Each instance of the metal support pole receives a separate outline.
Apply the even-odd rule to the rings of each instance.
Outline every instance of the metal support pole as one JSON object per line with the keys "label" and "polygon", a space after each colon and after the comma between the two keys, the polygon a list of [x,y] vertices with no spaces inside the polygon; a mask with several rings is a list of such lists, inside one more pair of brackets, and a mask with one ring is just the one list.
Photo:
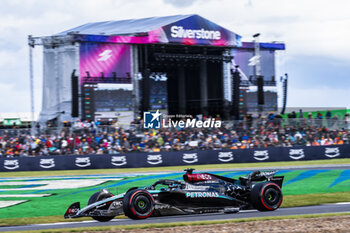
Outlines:
{"label": "metal support pole", "polygon": [[203,116],[207,116],[208,112],[208,95],[207,76],[207,65],[206,60],[201,60],[200,63],[200,100],[201,114],[202,112]]}
{"label": "metal support pole", "polygon": [[[223,73],[222,78],[223,98],[223,115],[225,120],[230,118],[230,105],[232,102],[232,85],[231,70],[230,68],[231,62],[235,62],[234,61],[232,57],[232,61],[226,60],[223,61],[222,65]],[[230,51],[229,49],[225,49],[224,53],[223,51],[223,57],[227,59],[230,55]]]}
{"label": "metal support pole", "polygon": [[29,66],[30,84],[30,92],[31,110],[31,135],[34,136],[35,134],[35,121],[34,116],[35,112],[34,99],[34,83],[33,64],[33,53],[34,43],[33,39],[31,35],[28,36],[29,54]]}
{"label": "metal support pole", "polygon": [[58,68],[58,48],[55,48],[54,55],[54,70],[56,85],[56,94],[57,112],[57,124],[58,130],[57,128],[57,133],[60,133],[61,129],[61,115],[60,98],[60,86]]}
{"label": "metal support pole", "polygon": [[261,34],[256,34],[252,37],[254,37],[254,56],[258,57],[257,58],[255,66],[255,72],[256,78],[261,75],[261,69],[260,56],[260,52],[259,35]]}
{"label": "metal support pole", "polygon": [[285,112],[287,100],[287,93],[288,79],[288,75],[286,72],[285,77],[281,77],[281,80],[283,84],[282,83],[283,87],[283,100],[281,114],[284,114]]}
{"label": "metal support pole", "polygon": [[79,113],[77,118],[73,118],[72,121],[73,125],[77,120],[77,119],[81,118],[82,111],[81,104],[82,103],[81,98],[81,92],[80,67],[80,44],[77,42],[74,43],[75,49],[75,72],[76,70],[75,74],[78,78],[78,103]]}
{"label": "metal support pole", "polygon": [[133,109],[134,115],[133,113],[133,118],[136,119],[140,116],[140,98],[139,87],[140,77],[139,79],[140,74],[138,64],[138,48],[136,45],[132,45],[131,63],[132,65],[132,74],[133,94]]}
{"label": "metal support pole", "polygon": [[[263,77],[261,77],[261,71],[260,54],[260,46],[259,39],[260,33],[256,33],[258,34],[253,35],[254,41],[254,56],[256,57],[255,70],[255,79],[258,84],[258,79]],[[262,105],[258,103],[258,111],[260,115],[263,110],[263,105]],[[257,96],[259,92],[260,91],[257,91]],[[262,93],[263,91],[263,87],[261,87],[262,89]],[[262,83],[263,85],[263,81],[262,79]]]}
{"label": "metal support pole", "polygon": [[179,66],[178,69],[178,101],[179,107],[178,112],[181,114],[185,114],[186,112],[186,94],[185,71],[184,66]]}
{"label": "metal support pole", "polygon": [[147,45],[144,45],[143,49],[144,55],[143,53],[144,62],[143,68],[143,72],[142,77],[143,75],[142,82],[142,107],[141,105],[142,113],[141,111],[142,116],[145,111],[149,111],[151,109],[150,102],[150,77],[151,71],[148,66],[148,49]]}

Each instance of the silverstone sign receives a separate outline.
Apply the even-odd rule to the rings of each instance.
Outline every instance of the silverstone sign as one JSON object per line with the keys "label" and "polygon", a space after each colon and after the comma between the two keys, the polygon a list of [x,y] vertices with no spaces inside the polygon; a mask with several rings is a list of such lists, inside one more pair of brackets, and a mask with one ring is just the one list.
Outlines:
{"label": "silverstone sign", "polygon": [[207,30],[203,28],[197,30],[189,29],[185,29],[181,26],[177,26],[175,25],[171,27],[171,37],[176,38],[181,38],[200,39],[219,40],[221,39],[221,35],[220,31],[212,30]]}
{"label": "silverstone sign", "polygon": [[99,169],[106,168],[133,168],[146,167],[169,166],[197,165],[204,164],[239,163],[262,162],[287,161],[304,160],[314,160],[340,158],[350,158],[350,145],[325,146],[309,146],[287,147],[277,147],[249,149],[221,150],[204,150],[182,151],[177,151],[150,153],[136,153],[118,154],[110,155],[106,154],[102,155],[90,155],[78,156],[68,155],[37,157],[0,158],[0,172],[9,171],[28,171],[51,170]]}

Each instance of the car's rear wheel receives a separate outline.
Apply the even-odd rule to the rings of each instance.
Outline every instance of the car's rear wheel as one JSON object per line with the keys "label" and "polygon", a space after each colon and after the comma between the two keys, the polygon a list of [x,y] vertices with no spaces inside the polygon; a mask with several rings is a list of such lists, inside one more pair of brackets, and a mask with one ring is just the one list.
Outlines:
{"label": "car's rear wheel", "polygon": [[[103,200],[108,198],[114,195],[110,194],[112,193],[106,192],[102,190],[102,191],[94,193],[89,199],[88,201],[88,205],[95,203],[95,202]],[[101,222],[106,222],[111,220],[116,216],[92,216],[93,219],[98,221]],[[106,205],[104,206],[99,207],[99,209],[108,209],[110,204],[111,203],[106,203]]]}
{"label": "car's rear wheel", "polygon": [[148,191],[140,189],[135,189],[126,193],[123,200],[123,208],[125,215],[132,219],[144,219],[148,217],[153,213],[154,209],[154,200],[152,196]]}
{"label": "car's rear wheel", "polygon": [[251,192],[251,200],[254,208],[258,209],[260,211],[273,211],[279,208],[282,203],[283,197],[283,196],[282,192],[280,188],[277,184],[270,182],[261,182],[263,183],[259,183],[255,184]]}

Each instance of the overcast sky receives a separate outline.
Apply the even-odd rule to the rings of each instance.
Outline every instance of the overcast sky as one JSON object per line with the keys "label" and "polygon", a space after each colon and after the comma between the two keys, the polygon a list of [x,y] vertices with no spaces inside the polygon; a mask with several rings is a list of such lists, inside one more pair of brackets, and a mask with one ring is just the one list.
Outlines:
{"label": "overcast sky", "polygon": [[[289,73],[289,84],[288,107],[350,107],[349,95],[350,91],[350,23],[350,1],[346,0],[233,0],[62,0],[0,0],[0,112],[30,112],[29,65],[27,38],[29,34],[36,36],[50,35],[90,22],[182,14],[198,14],[242,36],[243,41],[250,41],[254,33],[261,32],[261,42],[282,41],[286,43],[286,51],[277,54],[277,78],[285,73]],[[34,55],[35,64],[34,68],[35,76],[35,111],[41,110],[42,75],[42,50],[36,47]]]}

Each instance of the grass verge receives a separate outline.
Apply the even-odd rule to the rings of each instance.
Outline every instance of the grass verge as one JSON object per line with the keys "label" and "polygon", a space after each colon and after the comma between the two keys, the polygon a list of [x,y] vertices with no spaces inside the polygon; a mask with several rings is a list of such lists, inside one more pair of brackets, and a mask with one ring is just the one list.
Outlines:
{"label": "grass verge", "polygon": [[296,195],[287,195],[283,197],[283,203],[281,207],[290,207],[307,206],[324,204],[331,203],[346,202],[350,202],[350,192],[336,192],[334,193],[316,193],[312,194]]}
{"label": "grass verge", "polygon": [[339,216],[350,215],[350,211],[349,213],[338,213],[322,214],[300,215],[283,216],[271,217],[262,217],[250,218],[227,220],[203,221],[188,222],[166,223],[149,224],[129,225],[108,226],[102,227],[93,227],[62,229],[49,230],[23,231],[22,232],[32,233],[53,232],[73,232],[96,231],[104,231],[119,232],[122,230],[140,229],[153,228],[165,228],[185,226],[213,225],[219,224],[238,223],[242,222],[263,221],[275,220],[292,219],[311,218],[328,217]]}
{"label": "grass verge", "polygon": [[[107,169],[66,170],[48,171],[37,171],[15,172],[0,172],[0,177],[27,177],[36,176],[75,175],[107,174],[120,173],[128,173],[149,172],[172,171],[181,171],[189,166],[178,166],[158,167],[136,168],[129,168]],[[301,161],[272,162],[250,163],[237,163],[221,164],[199,165],[192,165],[190,166],[198,170],[213,169],[247,168],[270,167],[283,167],[296,166],[319,165],[329,165],[346,164],[350,164],[350,159],[331,159],[329,160],[323,160]]]}
{"label": "grass verge", "polygon": [[[326,193],[316,194],[294,195],[288,195],[284,196],[282,207],[291,207],[304,206],[324,204],[329,203],[346,202],[350,202],[350,192],[339,192],[335,193]],[[91,220],[91,218],[64,219],[60,214],[59,216],[35,217],[20,218],[4,219],[0,219],[0,226],[28,225],[29,224],[51,223],[60,222],[73,222]],[[115,218],[127,218],[124,216],[119,216]]]}

